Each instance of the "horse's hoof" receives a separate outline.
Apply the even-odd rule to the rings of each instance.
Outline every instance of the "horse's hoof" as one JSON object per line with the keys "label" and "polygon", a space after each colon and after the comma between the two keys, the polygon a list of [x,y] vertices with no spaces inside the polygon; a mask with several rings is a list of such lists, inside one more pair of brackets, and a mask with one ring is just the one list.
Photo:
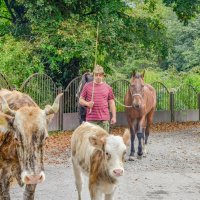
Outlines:
{"label": "horse's hoof", "polygon": [[129,161],[134,161],[135,159],[135,157],[133,156],[129,156],[129,160],[128,158]]}

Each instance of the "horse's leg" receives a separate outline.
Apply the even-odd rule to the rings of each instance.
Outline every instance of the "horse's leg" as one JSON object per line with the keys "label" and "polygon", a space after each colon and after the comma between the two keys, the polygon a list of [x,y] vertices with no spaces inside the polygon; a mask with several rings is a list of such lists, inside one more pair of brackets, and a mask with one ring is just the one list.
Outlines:
{"label": "horse's leg", "polygon": [[144,149],[144,153],[147,154],[147,144],[150,131],[150,125],[151,125],[153,120],[153,116],[155,109],[152,109],[147,115],[146,119],[147,123],[145,131],[145,140]]}
{"label": "horse's leg", "polygon": [[134,125],[131,121],[127,122],[129,123],[131,138],[131,148],[129,158],[130,161],[133,161],[134,159],[135,148],[134,147],[135,134]]}
{"label": "horse's leg", "polygon": [[146,133],[146,131],[147,121],[145,116],[145,120],[143,124],[143,131],[144,135],[143,140],[143,157],[146,157],[147,151],[145,143]]}
{"label": "horse's leg", "polygon": [[142,158],[141,157],[143,154],[143,147],[142,149],[143,144],[142,144],[144,140],[145,123],[145,116],[143,116],[138,122],[138,126],[137,124],[138,128],[137,130],[138,144],[138,150],[137,155],[138,153],[138,158]]}

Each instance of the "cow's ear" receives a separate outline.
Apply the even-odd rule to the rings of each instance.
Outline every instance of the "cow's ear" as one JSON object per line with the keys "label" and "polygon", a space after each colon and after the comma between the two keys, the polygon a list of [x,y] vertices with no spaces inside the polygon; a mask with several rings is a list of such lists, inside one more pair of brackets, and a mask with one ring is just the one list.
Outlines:
{"label": "cow's ear", "polygon": [[125,129],[125,131],[123,135],[123,140],[126,146],[128,146],[130,142],[130,131],[127,129]]}
{"label": "cow's ear", "polygon": [[101,149],[102,149],[102,148],[105,143],[105,137],[100,137],[93,136],[89,137],[89,140],[91,144],[92,145],[96,148]]}
{"label": "cow's ear", "polygon": [[[46,116],[47,125],[50,124],[54,116],[54,114],[51,114]],[[50,105],[46,105],[45,108],[45,110],[50,110],[51,108],[51,106]]]}
{"label": "cow's ear", "polygon": [[7,115],[1,112],[0,113],[0,132],[5,133],[9,130],[12,129],[14,120],[14,117]]}

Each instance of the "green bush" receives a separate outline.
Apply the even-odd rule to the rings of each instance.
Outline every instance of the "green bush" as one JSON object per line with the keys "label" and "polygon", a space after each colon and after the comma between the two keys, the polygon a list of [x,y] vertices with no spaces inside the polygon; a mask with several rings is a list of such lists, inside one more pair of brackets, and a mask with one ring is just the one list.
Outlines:
{"label": "green bush", "polygon": [[5,35],[4,37],[0,37],[0,72],[4,74],[10,83],[15,86],[20,87],[23,81],[31,75],[36,72],[43,72],[43,67],[38,58],[34,54],[33,48],[34,44],[25,40],[17,40],[13,37],[9,35]]}

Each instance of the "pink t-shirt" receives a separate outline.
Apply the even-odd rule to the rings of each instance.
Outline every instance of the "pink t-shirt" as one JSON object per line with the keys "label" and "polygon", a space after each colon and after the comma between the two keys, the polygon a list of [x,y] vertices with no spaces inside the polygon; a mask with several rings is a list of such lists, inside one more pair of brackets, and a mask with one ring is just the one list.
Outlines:
{"label": "pink t-shirt", "polygon": [[[94,83],[94,87],[93,100],[94,104],[90,114],[89,112],[90,110],[91,109],[87,108],[86,121],[98,120],[110,120],[109,108],[108,101],[114,99],[114,95],[111,87],[105,83],[98,84]],[[91,101],[92,98],[92,94],[93,82],[89,82],[84,86],[80,96],[87,101]]]}

